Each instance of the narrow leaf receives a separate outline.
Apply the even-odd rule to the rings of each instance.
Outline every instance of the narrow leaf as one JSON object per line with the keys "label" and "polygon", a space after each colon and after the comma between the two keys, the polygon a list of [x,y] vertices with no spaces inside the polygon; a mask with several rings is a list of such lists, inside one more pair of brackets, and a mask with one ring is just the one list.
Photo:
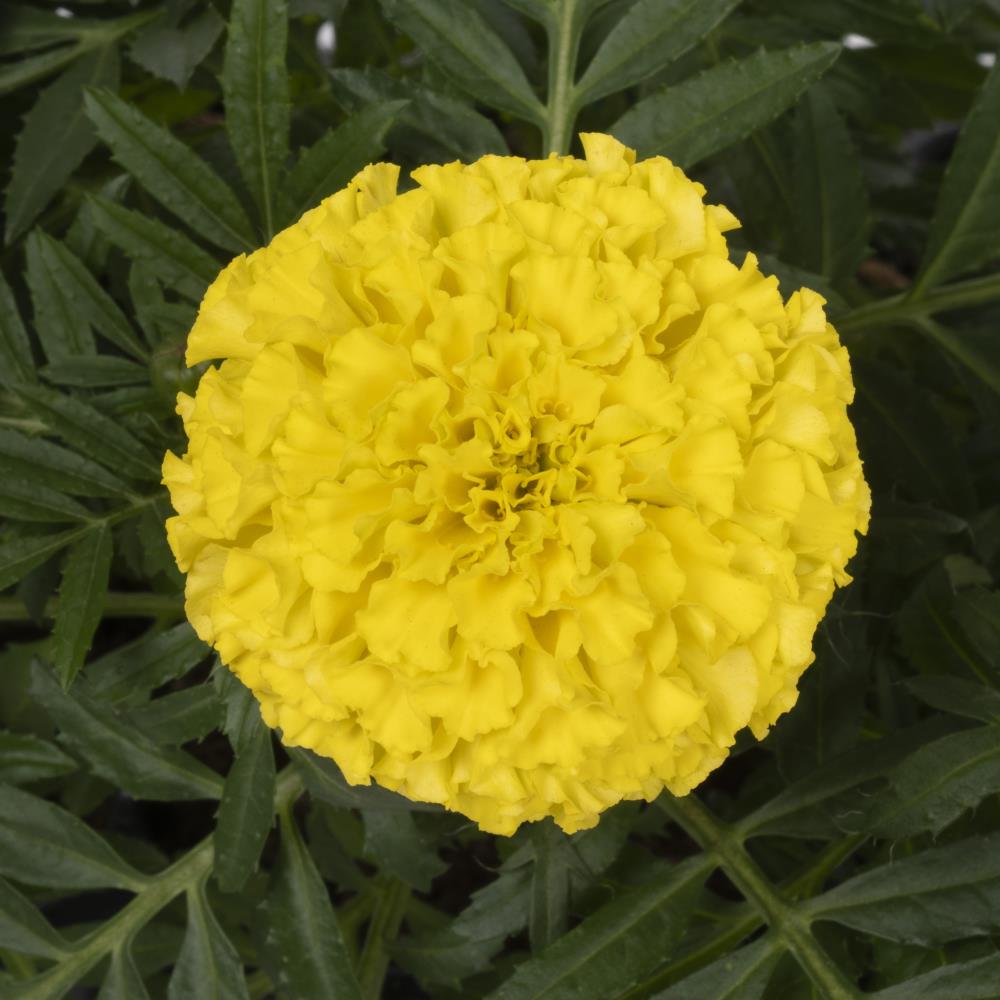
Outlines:
{"label": "narrow leaf", "polygon": [[766,937],[754,943],[739,949],[716,960],[680,982],[654,995],[650,1000],[758,1000],[762,997],[781,954],[773,938]]}
{"label": "narrow leaf", "polygon": [[1,271],[0,273],[0,384],[36,381],[30,344],[14,296]]}
{"label": "narrow leaf", "polygon": [[14,430],[0,429],[0,470],[4,475],[19,478],[53,489],[80,496],[107,497],[123,497],[128,495],[128,487],[113,474],[88,459],[51,442],[26,436]]}
{"label": "narrow leaf", "polygon": [[740,0],[640,0],[625,12],[601,45],[577,85],[578,101],[582,105],[633,85],[661,70],[695,45],[711,31],[736,7]]}
{"label": "narrow leaf", "polygon": [[[208,56],[224,26],[222,19],[212,5],[205,5],[179,27],[172,26],[170,15],[147,26],[135,36],[128,49],[130,58],[152,73],[175,84],[182,91],[186,90],[191,76],[199,64]],[[182,11],[183,7],[175,7],[171,10]]]}
{"label": "narrow leaf", "polygon": [[321,997],[335,997],[339,1000],[360,1000],[361,994],[326,887],[290,815],[282,816],[280,853],[261,912],[264,928],[261,956],[279,994],[289,1000],[314,1000]]}
{"label": "narrow leaf", "polygon": [[18,581],[33,569],[81,537],[89,528],[81,527],[53,534],[38,536],[28,536],[24,535],[6,542],[0,543],[0,590],[7,588]]}
{"label": "narrow leaf", "polygon": [[105,46],[85,55],[72,64],[62,75],[42,92],[28,113],[16,142],[11,169],[11,177],[4,201],[5,240],[8,245],[25,232],[63,186],[97,142],[97,136],[83,109],[83,89],[92,86],[118,87],[119,63],[116,46]]}
{"label": "narrow leaf", "polygon": [[59,960],[68,949],[67,943],[32,903],[5,880],[0,877],[0,947],[25,954]]}
{"label": "narrow leaf", "polygon": [[220,707],[218,699],[210,684],[200,684],[161,696],[129,713],[127,719],[155,742],[175,746],[202,738],[217,728],[220,722]]}
{"label": "narrow leaf", "polygon": [[945,353],[962,365],[996,392],[1000,394],[1000,353],[997,349],[997,340],[994,329],[989,328],[982,331],[964,329],[960,332],[945,326],[928,318],[924,318],[919,323],[919,327],[927,337],[943,349]]}
{"label": "narrow leaf", "polygon": [[996,1000],[1000,981],[1000,954],[994,954],[977,960],[948,965],[886,989],[870,994],[871,1000]]}
{"label": "narrow leaf", "polygon": [[567,931],[570,880],[570,870],[567,852],[567,837],[550,821],[532,827],[532,837],[534,849],[529,916],[529,937],[533,953],[542,951]]}
{"label": "narrow leaf", "polygon": [[0,790],[0,872],[25,884],[57,888],[64,892],[68,889],[90,889],[112,887],[134,889],[144,883],[144,878],[121,859],[103,839],[81,820],[64,809],[28,793],[5,785]]}
{"label": "narrow leaf", "polygon": [[131,952],[130,943],[126,940],[113,951],[110,964],[96,1000],[148,1000],[149,995]]}
{"label": "narrow leaf", "polygon": [[71,361],[57,362],[43,367],[40,372],[48,382],[57,385],[84,388],[94,388],[139,385],[149,382],[149,372],[146,367],[116,356],[108,355],[75,358]]}
{"label": "narrow leaf", "polygon": [[76,356],[95,354],[96,347],[86,315],[76,307],[63,279],[64,275],[51,250],[52,240],[36,229],[29,237],[26,244],[26,279],[33,305],[35,326],[44,352],[49,361],[69,360]]}
{"label": "narrow leaf", "polygon": [[972,270],[998,256],[996,232],[1000,225],[1000,66],[995,66],[987,78],[975,104],[967,117],[944,178],[931,224],[922,268],[916,280],[912,295],[917,296],[925,289],[934,287],[961,273]]}
{"label": "narrow leaf", "polygon": [[202,763],[180,750],[157,745],[139,730],[122,719],[109,709],[94,702],[79,689],[69,695],[60,688],[50,670],[36,662],[32,672],[32,691],[34,696],[48,711],[60,729],[61,738],[87,759],[95,773],[112,782],[136,798],[167,801],[218,798],[222,789],[222,779]]}
{"label": "narrow leaf", "polygon": [[428,57],[456,82],[459,88],[487,104],[533,122],[541,122],[543,110],[517,60],[501,39],[475,10],[460,0],[381,0],[386,15],[414,40]]}
{"label": "narrow leaf", "polygon": [[438,856],[434,846],[417,826],[411,814],[373,809],[363,813],[365,831],[364,848],[365,856],[383,871],[395,876],[421,891],[429,891],[432,880],[447,869]]}
{"label": "narrow leaf", "polygon": [[16,479],[0,479],[0,516],[18,520],[53,524],[86,520],[91,513],[78,502],[63,494],[38,484]]}
{"label": "narrow leaf", "polygon": [[234,194],[210,167],[185,144],[176,138],[166,129],[150,120],[134,107],[108,91],[90,90],[85,97],[87,112],[117,161],[130,171],[150,194],[202,236],[221,247],[238,252],[254,246],[256,240],[251,226]]}
{"label": "narrow leaf", "polygon": [[218,922],[205,897],[203,885],[199,884],[187,892],[188,924],[182,947],[168,985],[167,1000],[190,1000],[196,996],[199,1000],[249,1000],[242,965],[236,951]]}
{"label": "narrow leaf", "polygon": [[12,61],[6,61],[0,64],[0,96],[34,81],[45,77],[69,64],[82,53],[83,49],[79,44],[63,44],[48,51],[32,56]]}
{"label": "narrow leaf", "polygon": [[907,688],[918,698],[926,704],[945,712],[986,722],[1000,723],[1000,691],[956,677],[938,675],[911,678],[906,683]]}
{"label": "narrow leaf", "polygon": [[77,769],[76,763],[52,743],[32,734],[0,732],[0,782],[17,785],[58,777],[71,773]]}
{"label": "narrow leaf", "polygon": [[71,550],[64,565],[52,641],[51,654],[62,688],[68,688],[84,662],[94,634],[99,623],[107,590],[112,553],[111,529],[105,522],[93,527]]}
{"label": "narrow leaf", "polygon": [[235,0],[231,9],[221,80],[226,113],[225,122],[231,145],[242,175],[258,206],[263,224],[265,238],[269,240],[274,233],[279,174],[289,154],[289,108],[288,75],[285,64],[288,18],[285,0]]}
{"label": "narrow leaf", "polygon": [[710,69],[691,79],[645,98],[630,110],[610,129],[616,137],[645,156],[663,153],[683,168],[687,168],[750,134],[782,113],[833,64],[840,52],[839,44],[815,43],[777,51],[761,51],[749,57]]}
{"label": "narrow leaf", "polygon": [[215,856],[215,875],[223,892],[239,892],[256,869],[267,836],[273,825],[273,803],[275,780],[275,767],[270,731],[259,719],[253,735],[242,748],[226,779],[220,803],[214,836]]}

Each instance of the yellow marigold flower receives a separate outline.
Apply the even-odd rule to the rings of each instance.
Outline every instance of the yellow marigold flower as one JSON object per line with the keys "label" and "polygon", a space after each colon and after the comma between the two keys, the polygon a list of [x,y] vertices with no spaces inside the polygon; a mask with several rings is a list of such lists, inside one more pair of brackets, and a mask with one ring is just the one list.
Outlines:
{"label": "yellow marigold flower", "polygon": [[854,395],[848,358],[817,294],[804,288],[785,302],[752,255],[735,267],[722,234],[739,224],[727,209],[702,203],[705,190],[663,157],[643,161],[608,135],[583,135],[586,159],[496,157],[417,169],[415,189],[397,195],[397,167],[377,163],[254,254],[234,260],[207,291],[188,343],[187,363],[222,359],[178,405],[190,443],[185,457],[167,454],[163,471],[178,515],[168,522],[169,541],[187,580],[187,613],[196,630],[258,697],[264,717],[285,740],[334,759],[352,784],[370,781],[466,814],[486,830],[509,835],[523,822],[551,816],[568,832],[591,826],[618,800],[687,792],[723,761],[736,733],[748,725],[758,738],[795,702],[797,679],[812,660],[813,633],[867,525],[869,496],[846,408]]}

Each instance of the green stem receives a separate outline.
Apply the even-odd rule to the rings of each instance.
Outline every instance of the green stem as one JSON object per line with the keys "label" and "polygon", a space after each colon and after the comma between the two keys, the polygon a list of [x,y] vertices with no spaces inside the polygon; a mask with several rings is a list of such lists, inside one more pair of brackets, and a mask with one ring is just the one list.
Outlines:
{"label": "green stem", "polygon": [[549,69],[547,103],[543,128],[543,139],[546,153],[555,153],[561,155],[568,153],[577,111],[575,87],[576,64],[583,24],[580,9],[580,0],[561,0],[547,23],[549,46]]}
{"label": "green stem", "polygon": [[713,854],[729,878],[765,919],[773,932],[793,955],[828,1000],[858,1000],[862,995],[834,964],[811,933],[809,920],[772,885],[749,855],[739,837],[721,823],[691,795],[680,798],[665,796],[658,799],[658,805],[694,839],[705,851]]}
{"label": "green stem", "polygon": [[938,313],[976,306],[1000,300],[1000,273],[943,286],[917,296],[910,292],[870,303],[853,310],[836,321],[840,332],[854,332],[874,326],[907,322]]}
{"label": "green stem", "polygon": [[[110,592],[106,596],[103,611],[104,617],[121,618],[162,617],[166,616],[179,617],[183,615],[183,604],[180,596],[140,593]],[[0,622],[26,622],[32,620],[21,601],[13,597],[0,598]],[[54,620],[59,602],[55,597],[46,602],[42,614],[43,619]]]}
{"label": "green stem", "polygon": [[411,890],[403,881],[390,877],[384,883],[375,904],[358,967],[358,976],[363,996],[376,1000],[381,995],[382,987],[389,964],[388,948],[398,935],[410,898]]}

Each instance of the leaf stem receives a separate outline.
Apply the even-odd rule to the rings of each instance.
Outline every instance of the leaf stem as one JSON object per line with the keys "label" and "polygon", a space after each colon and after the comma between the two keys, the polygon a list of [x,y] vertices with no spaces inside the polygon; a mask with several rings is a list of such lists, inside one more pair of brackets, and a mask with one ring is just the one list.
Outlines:
{"label": "leaf stem", "polygon": [[383,883],[376,900],[358,967],[358,976],[363,996],[375,1000],[381,995],[382,987],[389,964],[389,956],[387,948],[397,937],[410,899],[411,889],[398,878],[388,878]]}
{"label": "leaf stem", "polygon": [[581,0],[561,0],[546,23],[549,45],[549,68],[547,102],[543,127],[543,140],[546,153],[562,155],[568,153],[577,111],[575,87],[576,64],[584,19],[580,15]]}
{"label": "leaf stem", "polygon": [[[183,613],[183,605],[181,595],[165,595],[149,593],[108,592],[103,608],[103,616],[118,618],[146,617],[155,618],[163,616],[180,617]],[[0,602],[0,622],[28,622],[34,620],[17,597],[1,597]],[[59,603],[55,597],[46,602],[42,614],[43,619],[54,620]]]}
{"label": "leaf stem", "polygon": [[707,852],[711,853],[733,883],[766,920],[772,931],[792,954],[828,1000],[858,1000],[862,995],[829,958],[812,934],[809,919],[769,881],[747,852],[738,834],[721,824],[694,796],[690,794],[684,797],[662,796],[656,803]]}

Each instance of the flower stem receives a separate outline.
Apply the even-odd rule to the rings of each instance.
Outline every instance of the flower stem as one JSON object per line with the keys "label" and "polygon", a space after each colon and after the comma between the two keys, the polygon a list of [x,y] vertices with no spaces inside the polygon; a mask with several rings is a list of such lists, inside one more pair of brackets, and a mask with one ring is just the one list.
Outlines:
{"label": "flower stem", "polygon": [[548,20],[549,58],[548,96],[543,131],[543,136],[546,153],[566,154],[569,150],[577,110],[576,105],[575,82],[576,64],[583,24],[583,19],[580,15],[581,0],[560,0],[554,7],[552,15]]}
{"label": "flower stem", "polygon": [[382,884],[374,907],[364,945],[359,961],[358,976],[363,996],[375,1000],[381,995],[382,987],[389,964],[388,946],[394,941],[399,932],[411,895],[410,887],[397,878],[389,878]]}

